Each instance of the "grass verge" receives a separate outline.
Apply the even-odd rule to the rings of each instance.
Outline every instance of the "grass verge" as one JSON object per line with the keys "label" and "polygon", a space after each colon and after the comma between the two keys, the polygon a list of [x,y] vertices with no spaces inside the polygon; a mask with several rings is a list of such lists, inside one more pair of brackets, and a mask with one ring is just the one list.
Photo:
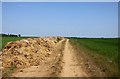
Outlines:
{"label": "grass verge", "polygon": [[118,58],[118,39],[114,38],[109,39],[107,38],[102,39],[104,38],[70,38],[70,42],[74,48],[78,51],[78,54],[77,55],[79,59],[81,56],[80,52],[84,52],[86,56],[87,55],[88,57],[87,58],[91,59],[88,61],[93,61],[94,66],[95,65],[105,72],[107,76],[112,77],[116,77],[120,76],[119,74],[120,72],[117,70],[119,69],[118,62],[119,61]]}
{"label": "grass verge", "polygon": [[17,37],[7,36],[3,36],[1,37],[0,38],[0,49],[1,51],[3,47],[4,48],[5,45],[9,42],[20,40],[28,37]]}
{"label": "grass verge", "polygon": [[79,47],[81,47],[87,50],[94,52],[94,53],[102,55],[106,57],[115,62],[118,62],[118,39],[116,38],[70,38],[70,41],[75,45]]}

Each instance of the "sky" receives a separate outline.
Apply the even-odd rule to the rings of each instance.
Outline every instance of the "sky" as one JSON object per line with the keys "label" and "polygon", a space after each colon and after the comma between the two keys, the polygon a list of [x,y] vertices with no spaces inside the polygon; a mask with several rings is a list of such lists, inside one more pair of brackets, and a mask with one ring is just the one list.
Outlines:
{"label": "sky", "polygon": [[118,2],[120,0],[0,0],[3,2]]}
{"label": "sky", "polygon": [[7,33],[20,34],[24,36],[58,36],[77,37],[117,37],[118,35],[118,3],[116,2],[3,2],[2,5],[2,31],[3,33]]}
{"label": "sky", "polygon": [[2,33],[2,2],[0,2],[0,33]]}

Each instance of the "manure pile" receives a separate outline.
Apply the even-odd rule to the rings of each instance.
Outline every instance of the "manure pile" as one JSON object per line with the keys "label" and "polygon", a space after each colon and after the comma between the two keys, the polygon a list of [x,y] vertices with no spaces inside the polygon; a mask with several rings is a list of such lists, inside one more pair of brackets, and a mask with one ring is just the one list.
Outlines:
{"label": "manure pile", "polygon": [[17,68],[23,68],[31,66],[37,66],[41,64],[43,62],[44,62],[47,57],[49,57],[54,49],[55,45],[61,40],[65,38],[62,37],[43,37],[39,38],[29,38],[18,41],[12,42],[10,42],[4,47],[3,52],[1,55],[2,55],[2,59],[3,67],[4,68],[3,71],[5,68],[9,68],[13,66],[15,66]]}

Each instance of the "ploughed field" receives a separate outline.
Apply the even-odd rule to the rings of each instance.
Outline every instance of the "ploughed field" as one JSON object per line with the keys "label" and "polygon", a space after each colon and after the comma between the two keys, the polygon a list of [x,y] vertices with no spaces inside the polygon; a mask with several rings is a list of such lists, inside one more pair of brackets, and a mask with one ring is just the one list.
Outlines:
{"label": "ploughed field", "polygon": [[1,55],[3,64],[1,68],[3,78],[4,77],[118,77],[119,73],[118,72],[118,39],[113,38],[109,39],[97,38],[74,38],[54,37],[50,37],[30,38],[25,38],[13,37],[16,39],[13,39],[9,37],[6,37],[2,39],[3,41],[3,51]]}

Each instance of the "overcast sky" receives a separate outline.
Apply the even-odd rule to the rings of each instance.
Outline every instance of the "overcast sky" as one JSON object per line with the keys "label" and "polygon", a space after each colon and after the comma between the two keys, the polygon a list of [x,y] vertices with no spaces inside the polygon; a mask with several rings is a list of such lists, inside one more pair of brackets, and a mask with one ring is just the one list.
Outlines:
{"label": "overcast sky", "polygon": [[79,2],[75,3],[71,2],[62,3],[52,2],[48,3],[38,2],[24,3],[26,2],[13,2],[15,3],[9,2],[3,2],[2,5],[2,22],[3,20],[2,31],[4,33],[8,33],[19,34],[19,33],[25,36],[64,36],[91,37],[117,37],[118,35],[118,3],[116,2],[97,2],[99,3],[93,2]]}

